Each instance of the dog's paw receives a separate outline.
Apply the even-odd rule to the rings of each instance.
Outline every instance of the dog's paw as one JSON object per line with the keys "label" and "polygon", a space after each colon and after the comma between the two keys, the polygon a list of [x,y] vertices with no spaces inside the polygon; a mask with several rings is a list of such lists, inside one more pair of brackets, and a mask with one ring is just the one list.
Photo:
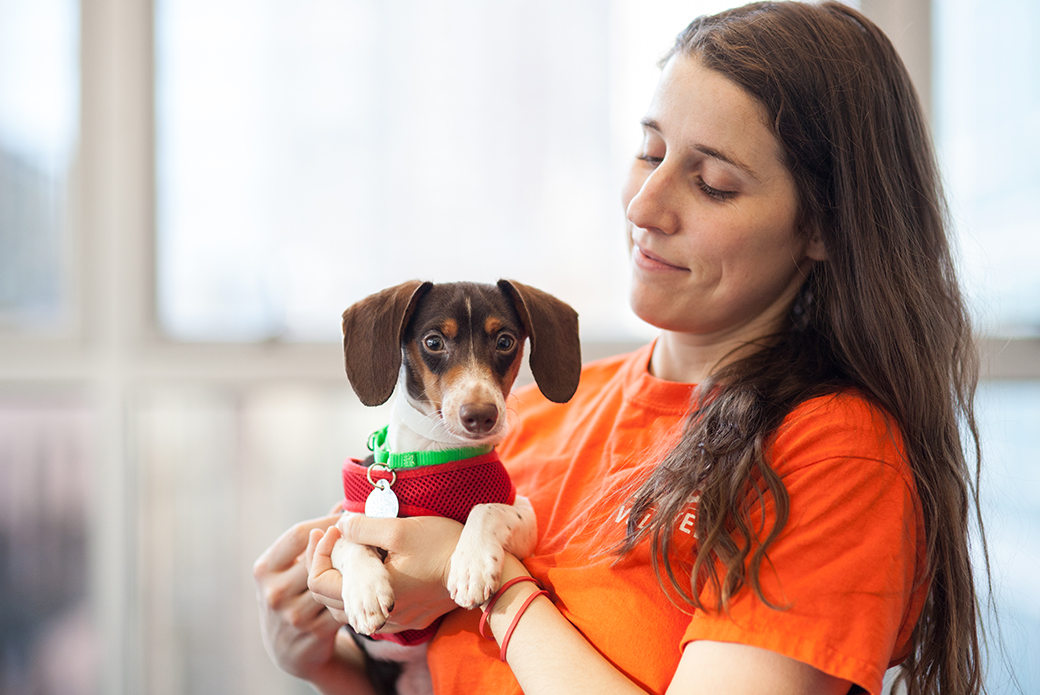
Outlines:
{"label": "dog's paw", "polygon": [[499,583],[503,558],[501,552],[468,552],[464,545],[460,544],[452,555],[447,586],[451,597],[462,608],[473,608],[487,601]]}
{"label": "dog's paw", "polygon": [[343,587],[344,610],[348,623],[358,634],[371,635],[386,623],[394,606],[394,595],[387,576],[382,573],[365,581],[344,582]]}

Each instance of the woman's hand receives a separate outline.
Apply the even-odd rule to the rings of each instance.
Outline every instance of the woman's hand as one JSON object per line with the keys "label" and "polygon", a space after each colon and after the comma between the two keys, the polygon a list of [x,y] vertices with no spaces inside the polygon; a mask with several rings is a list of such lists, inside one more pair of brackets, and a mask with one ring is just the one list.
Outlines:
{"label": "woman's hand", "polygon": [[450,597],[446,588],[451,556],[461,535],[462,525],[451,519],[430,516],[399,519],[377,519],[356,515],[343,519],[339,527],[329,528],[315,546],[313,560],[310,566],[309,584],[315,598],[327,607],[337,619],[344,620],[342,597],[342,577],[333,569],[330,555],[336,540],[342,536],[351,542],[381,548],[387,552],[385,563],[395,595],[395,604],[388,621],[378,632],[383,634],[427,627],[438,617],[457,607]]}
{"label": "woman's hand", "polygon": [[310,531],[324,529],[335,524],[338,516],[329,516],[300,523],[291,528],[260,556],[253,568],[263,641],[269,655],[278,667],[294,676],[306,678],[317,668],[329,661],[332,657],[336,633],[341,625],[311,596],[307,586],[307,570],[304,555],[308,550]]}
{"label": "woman's hand", "polygon": [[307,566],[318,540],[316,535],[311,542],[311,534],[334,525],[339,515],[334,515],[299,523],[288,530],[259,557],[253,568],[262,637],[265,648],[275,665],[291,675],[310,681],[323,693],[346,692],[365,693],[371,690],[364,673],[364,657],[331,614],[315,600],[307,586]]}

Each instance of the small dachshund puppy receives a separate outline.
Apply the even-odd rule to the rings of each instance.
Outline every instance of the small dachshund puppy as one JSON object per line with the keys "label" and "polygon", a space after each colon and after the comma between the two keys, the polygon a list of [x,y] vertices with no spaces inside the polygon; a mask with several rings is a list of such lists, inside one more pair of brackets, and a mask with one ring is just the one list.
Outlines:
{"label": "small dachshund puppy", "polygon": [[[530,341],[530,369],[541,392],[553,402],[567,402],[578,387],[581,364],[577,314],[569,305],[538,289],[502,279],[497,284],[409,282],[382,291],[351,306],[342,314],[346,375],[362,403],[371,406],[382,404],[396,391],[388,427],[370,440],[373,457],[344,464],[345,515],[364,512],[371,516],[443,515],[464,522],[463,533],[452,556],[447,589],[458,605],[469,609],[486,601],[498,586],[505,551],[522,558],[533,552],[537,530],[534,512],[526,498],[518,496],[493,447],[503,439],[507,428],[506,400],[520,369],[525,339]],[[389,692],[428,691],[429,677],[425,661],[425,644],[437,627],[395,635],[374,634],[386,623],[395,602],[381,550],[350,543],[340,538],[332,551],[332,564],[343,576],[343,607],[354,635],[371,635],[380,642],[358,641],[371,657],[403,663],[405,674],[391,677]]]}

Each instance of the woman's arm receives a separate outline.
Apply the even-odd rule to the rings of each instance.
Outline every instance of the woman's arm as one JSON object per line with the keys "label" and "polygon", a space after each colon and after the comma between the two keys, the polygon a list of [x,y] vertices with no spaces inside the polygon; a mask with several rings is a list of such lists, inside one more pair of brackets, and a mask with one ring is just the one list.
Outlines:
{"label": "woman's arm", "polygon": [[842,695],[849,692],[852,684],[824,673],[809,665],[771,651],[742,644],[707,641],[696,641],[687,645],[668,690],[668,695],[693,695],[725,693],[729,695],[749,695],[765,693],[772,695],[802,695],[812,693],[823,695]]}
{"label": "woman's arm", "polygon": [[[644,692],[603,658],[545,597],[533,601],[518,621],[507,647],[507,660],[525,693],[529,695],[556,693],[639,693]],[[695,642],[687,645],[667,692],[671,695],[731,694],[810,695],[838,695],[848,692],[851,685],[805,664],[769,651],[744,645],[713,642]],[[500,644],[523,602],[538,589],[533,584],[526,582],[510,588],[495,605],[489,619],[491,629]],[[526,573],[521,563],[510,555],[504,580]],[[632,635],[632,650],[639,650],[638,635]]]}
{"label": "woman's arm", "polygon": [[[642,689],[601,656],[545,596],[536,597],[517,622],[507,647],[507,660],[526,695],[572,694],[643,693]],[[399,592],[389,630],[424,627],[431,612],[442,609],[447,592],[445,588],[450,555],[461,526],[449,520],[430,521],[431,517],[391,520],[358,518],[343,529],[348,540],[387,549],[387,564],[394,578],[408,578],[407,595]],[[695,642],[686,647],[668,691],[669,695],[697,695],[701,693],[725,693],[838,694],[847,692],[851,684],[825,674],[808,665],[769,651],[743,645],[712,642]],[[524,602],[539,589],[533,583],[525,582],[514,585],[501,595],[488,617],[488,626],[500,645]],[[317,546],[310,581],[319,601],[333,606],[339,601],[338,574],[323,571],[331,567],[331,541]],[[501,583],[528,573],[521,562],[507,553]],[[639,650],[638,635],[632,635],[632,649]]]}
{"label": "woman's arm", "polygon": [[[507,645],[506,660],[526,695],[557,693],[583,694],[626,693],[644,693],[641,689],[599,654],[563,616],[548,598],[542,595],[533,601],[519,619]],[[522,605],[539,588],[531,582],[522,582],[511,587],[499,597],[488,616],[488,625],[496,640],[500,644]],[[502,580],[503,584],[514,577],[528,574],[522,563],[513,556],[507,554]],[[633,636],[633,649],[638,649],[637,638]]]}
{"label": "woman's arm", "polygon": [[292,675],[310,682],[324,695],[352,694],[365,695],[373,692],[364,671],[364,656],[328,610],[315,601],[307,587],[308,567],[319,537],[314,531],[321,531],[336,523],[337,515],[296,524],[260,556],[253,567],[263,644],[273,662],[281,669]]}

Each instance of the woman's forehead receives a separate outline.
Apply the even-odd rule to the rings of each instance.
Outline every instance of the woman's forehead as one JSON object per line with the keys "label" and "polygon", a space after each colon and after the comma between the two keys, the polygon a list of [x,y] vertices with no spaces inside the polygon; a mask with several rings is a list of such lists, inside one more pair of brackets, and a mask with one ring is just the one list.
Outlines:
{"label": "woman's forehead", "polygon": [[764,106],[740,86],[719,72],[704,67],[697,58],[678,54],[666,62],[643,124],[659,132],[668,142],[670,148],[686,148],[702,152],[708,150],[722,155],[722,159],[729,159],[739,168],[750,170],[756,177],[782,162],[779,143],[769,127]]}

